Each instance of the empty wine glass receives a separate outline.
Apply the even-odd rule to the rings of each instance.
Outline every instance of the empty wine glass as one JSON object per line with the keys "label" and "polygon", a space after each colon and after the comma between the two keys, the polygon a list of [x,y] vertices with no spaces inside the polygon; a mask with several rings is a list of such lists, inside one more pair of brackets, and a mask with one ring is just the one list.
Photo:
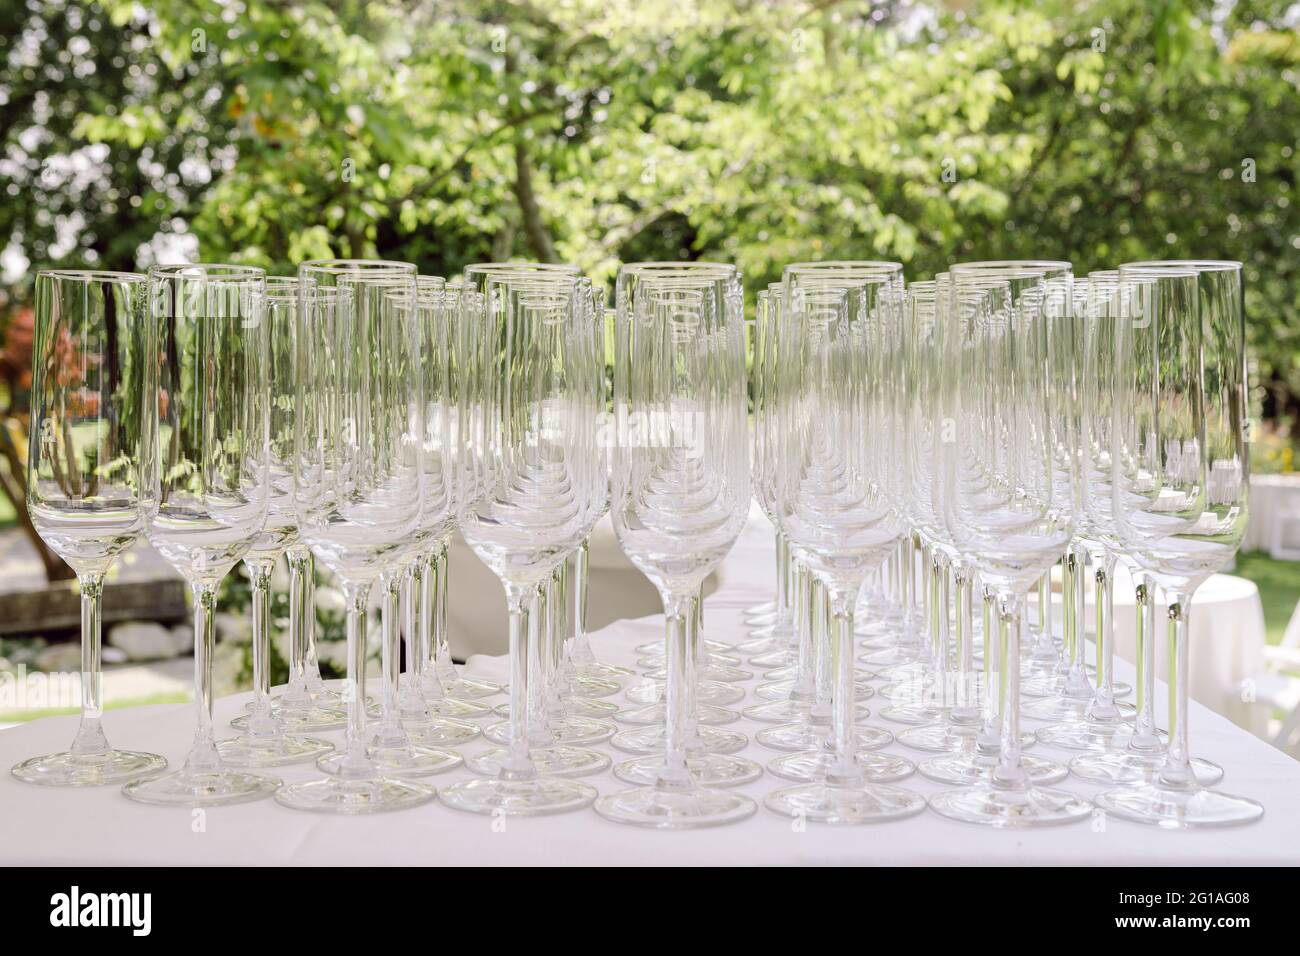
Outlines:
{"label": "empty wine glass", "polygon": [[195,609],[196,737],[182,769],[166,775],[125,785],[124,795],[139,802],[162,805],[207,806],[241,802],[268,796],[279,788],[279,779],[230,769],[224,764],[213,737],[212,660],[216,591],[221,579],[254,547],[265,529],[270,491],[270,336],[265,314],[265,272],[254,267],[204,264],[153,267],[149,272],[150,310],[146,325],[145,416],[150,474],[147,489],[146,533],[153,546],[191,585]]}
{"label": "empty wine glass", "polygon": [[1112,428],[1112,509],[1118,537],[1127,552],[1164,590],[1171,633],[1171,725],[1167,757],[1152,780],[1106,791],[1097,798],[1099,807],[1124,818],[1171,828],[1240,824],[1259,819],[1264,808],[1256,801],[1202,787],[1192,764],[1188,743],[1188,619],[1191,599],[1198,586],[1233,558],[1245,533],[1249,500],[1249,457],[1246,445],[1247,386],[1240,263],[1215,261],[1125,264],[1120,269],[1122,319],[1116,334],[1117,391]]}
{"label": "empty wine glass", "polygon": [[777,813],[834,824],[877,822],[909,816],[925,809],[923,796],[875,781],[901,780],[916,768],[902,758],[861,749],[858,745],[855,676],[855,608],[864,578],[890,557],[903,534],[900,399],[901,319],[890,273],[870,274],[864,270],[808,279],[788,289],[779,332],[776,386],[779,444],[775,495],[780,526],[799,558],[826,588],[831,613],[830,646],[833,679],[831,727],[823,747],[775,759],[768,767],[776,775],[809,782],[768,793],[764,804]]}
{"label": "empty wine glass", "polygon": [[294,496],[300,536],[340,581],[347,614],[347,677],[343,693],[349,715],[344,748],[332,766],[334,775],[288,786],[277,794],[277,802],[294,809],[331,813],[356,814],[405,808],[427,802],[436,795],[431,787],[384,775],[368,748],[365,668],[367,611],[372,586],[399,565],[423,507],[423,403],[419,359],[421,347],[416,310],[394,308],[394,295],[410,304],[416,297],[416,268],[408,263],[368,260],[323,260],[299,266],[300,300],[297,323],[297,365]]}
{"label": "empty wine glass", "polygon": [[[943,416],[952,422],[944,452],[944,521],[961,551],[978,556],[980,577],[998,593],[999,692],[1003,698],[1000,747],[996,766],[965,787],[932,795],[929,805],[944,817],[1005,828],[1061,823],[1084,818],[1091,812],[1091,803],[1072,794],[1034,784],[1022,761],[1019,719],[1020,649],[1023,604],[1028,591],[1072,539],[1074,493],[1056,486],[1076,482],[1072,456],[1058,456],[1057,445],[1074,439],[1057,431],[1070,417],[1055,415],[1056,403],[1065,400],[1053,390],[1068,386],[1072,357],[1065,337],[1053,335],[1045,304],[1052,295],[1068,294],[1071,284],[1068,264],[955,264],[949,272],[956,299],[955,320],[941,329],[940,382]],[[968,287],[985,292],[981,308],[966,308]],[[984,291],[991,277],[998,285]]]}
{"label": "empty wine glass", "polygon": [[269,440],[267,518],[263,529],[244,557],[251,583],[253,628],[252,649],[254,695],[240,736],[218,742],[218,750],[227,765],[239,767],[269,767],[311,760],[333,751],[333,744],[322,739],[287,733],[285,723],[272,709],[269,672],[272,588],[271,578],[277,561],[298,541],[297,520],[293,499],[296,320],[299,287],[296,278],[273,277],[266,280],[264,321],[267,327],[269,400],[267,415]]}
{"label": "empty wine glass", "polygon": [[603,332],[595,327],[580,299],[591,292],[569,274],[556,281],[503,273],[485,279],[484,317],[479,320],[468,359],[481,385],[469,397],[473,430],[466,447],[473,499],[459,517],[463,538],[505,585],[510,631],[510,709],[508,742],[494,777],[458,783],[443,790],[442,800],[454,808],[487,814],[534,815],[579,809],[593,802],[597,792],[587,784],[541,773],[531,751],[529,665],[530,645],[539,632],[531,620],[536,590],[591,531],[596,519],[603,470],[597,448],[598,417],[603,408]]}
{"label": "empty wine glass", "polygon": [[699,781],[724,782],[753,776],[746,762],[701,748],[698,737],[726,735],[712,727],[691,727],[692,690],[699,588],[734,544],[748,515],[750,488],[743,317],[739,275],[733,268],[702,265],[692,269],[644,269],[634,263],[619,271],[614,366],[615,408],[646,421],[645,441],[618,441],[611,457],[611,513],[615,531],[627,556],[659,589],[665,608],[667,666],[662,752],[619,768],[622,779],[640,779],[652,767],[655,781],[600,798],[596,812],[616,822],[659,828],[687,828],[735,822],[755,813],[752,799]]}
{"label": "empty wine glass", "polygon": [[104,578],[119,554],[129,548],[144,529],[149,449],[142,420],[147,361],[147,279],[141,274],[85,271],[52,271],[37,273],[27,485],[27,513],[40,536],[77,574],[81,605],[81,720],[69,751],[27,759],[13,768],[13,775],[26,782],[59,786],[86,786],[119,783],[164,770],[167,761],[155,754],[111,748],[102,726],[103,698],[100,609]]}

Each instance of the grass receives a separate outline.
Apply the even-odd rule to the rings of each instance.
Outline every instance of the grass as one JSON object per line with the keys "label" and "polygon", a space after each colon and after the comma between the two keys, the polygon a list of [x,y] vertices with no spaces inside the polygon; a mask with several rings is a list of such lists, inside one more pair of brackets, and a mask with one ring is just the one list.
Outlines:
{"label": "grass", "polygon": [[1268,644],[1277,644],[1281,641],[1283,634],[1300,597],[1300,561],[1279,561],[1262,552],[1241,553],[1237,558],[1235,569],[1230,573],[1254,582],[1259,589],[1265,618]]}
{"label": "grass", "polygon": [[[187,703],[193,698],[185,692],[171,692],[105,702],[105,711],[157,704]],[[79,707],[64,708],[28,709],[0,712],[0,723],[22,723],[45,717],[75,715],[79,713]]]}

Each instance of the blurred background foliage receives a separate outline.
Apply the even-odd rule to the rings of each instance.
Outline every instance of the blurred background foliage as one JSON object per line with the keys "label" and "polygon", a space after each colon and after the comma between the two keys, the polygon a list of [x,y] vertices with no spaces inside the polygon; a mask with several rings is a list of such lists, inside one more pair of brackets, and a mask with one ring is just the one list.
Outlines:
{"label": "blurred background foliage", "polygon": [[128,269],[185,257],[254,263],[285,274],[306,257],[375,256],[413,260],[424,273],[449,274],[474,261],[512,257],[574,261],[603,281],[625,260],[717,257],[740,264],[751,294],[793,259],[896,258],[918,279],[963,258],[1070,258],[1079,274],[1138,258],[1218,257],[1244,260],[1263,468],[1291,469],[1291,425],[1300,409],[1297,134],[1300,129],[1300,8],[1283,0],[1048,0],[1039,3],[884,0],[374,0],[144,0],[0,0],[0,265],[1,327],[0,404],[21,405],[4,361],[29,341],[21,326],[35,269],[57,265]]}

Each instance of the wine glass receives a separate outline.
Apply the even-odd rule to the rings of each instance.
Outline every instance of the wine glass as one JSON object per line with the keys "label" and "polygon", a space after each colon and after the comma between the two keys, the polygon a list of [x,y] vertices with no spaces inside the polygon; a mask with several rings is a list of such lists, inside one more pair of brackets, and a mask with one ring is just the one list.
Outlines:
{"label": "wine glass", "polygon": [[596,519],[601,471],[596,445],[598,415],[603,408],[602,339],[581,303],[584,287],[570,276],[559,281],[531,280],[514,273],[486,278],[485,315],[479,322],[467,358],[480,384],[468,397],[475,428],[466,446],[472,498],[460,516],[460,529],[467,543],[504,584],[508,608],[511,664],[509,740],[496,776],[454,784],[441,792],[442,801],[453,808],[488,814],[534,815],[575,810],[591,804],[597,793],[590,785],[540,772],[530,749],[529,649],[538,632],[532,621],[535,592],[589,533]]}
{"label": "wine glass", "polygon": [[901,321],[890,275],[855,273],[803,282],[787,297],[778,346],[777,394],[780,450],[777,462],[776,495],[780,527],[799,557],[827,590],[831,614],[830,644],[833,678],[831,732],[822,747],[776,759],[767,768],[778,776],[808,781],[768,793],[764,804],[778,813],[833,824],[854,824],[902,818],[923,811],[926,802],[919,794],[882,783],[907,777],[916,767],[902,758],[861,749],[857,741],[854,616],[859,592],[867,575],[890,557],[903,535],[900,398]]}
{"label": "wine glass", "polygon": [[35,326],[26,502],[31,522],[44,541],[76,571],[81,601],[81,719],[70,750],[24,760],[11,772],[24,782],[60,786],[87,786],[118,783],[162,771],[167,763],[160,755],[111,748],[102,726],[103,700],[100,606],[105,575],[120,554],[130,547],[144,529],[148,467],[141,398],[146,378],[147,279],[141,274],[87,271],[47,271],[38,273],[35,285]]}
{"label": "wine glass", "polygon": [[260,268],[234,265],[201,264],[152,267],[149,273],[149,319],[146,324],[145,413],[150,477],[146,487],[146,534],[157,551],[191,584],[195,608],[196,737],[183,768],[167,775],[127,784],[122,792],[132,800],[155,805],[208,806],[242,802],[269,796],[279,788],[279,779],[227,768],[213,737],[212,659],[216,592],[221,579],[257,544],[265,529],[270,493],[270,330],[265,311],[266,275]]}
{"label": "wine glass", "polygon": [[748,797],[698,781],[753,778],[746,762],[691,746],[692,688],[699,588],[734,544],[746,520],[751,496],[744,355],[743,305],[739,300],[740,276],[732,267],[699,267],[693,271],[623,266],[618,281],[614,369],[615,407],[650,424],[646,440],[617,442],[611,460],[611,514],[618,539],[628,557],[659,589],[665,610],[667,665],[662,752],[618,767],[619,778],[639,780],[653,767],[654,781],[604,796],[596,804],[597,813],[615,822],[658,828],[688,828],[736,822],[753,814],[757,805]]}
{"label": "wine glass", "polygon": [[[1070,381],[1072,355],[1064,336],[1053,335],[1046,304],[1049,297],[1072,286],[1067,264],[974,264],[954,265],[949,271],[957,301],[956,320],[942,328],[939,376],[943,416],[952,422],[945,444],[942,500],[947,529],[961,551],[978,556],[980,576],[997,593],[1000,694],[1004,696],[998,764],[966,786],[932,795],[929,805],[944,817],[999,827],[1023,827],[1071,822],[1088,816],[1091,803],[1070,793],[1037,785],[1022,763],[1020,732],[1020,643],[1023,605],[1028,590],[1070,542],[1074,529],[1073,457],[1058,455],[1058,443],[1074,440],[1057,429],[1070,418],[1055,414],[1063,399],[1057,391]],[[984,308],[967,308],[967,289],[981,288]],[[991,277],[998,285],[982,290]]]}
{"label": "wine glass", "polygon": [[394,307],[394,297],[409,304],[416,298],[416,272],[413,264],[378,260],[325,260],[302,263],[298,272],[300,301],[297,319],[297,349],[294,502],[301,538],[340,581],[347,614],[347,678],[343,691],[348,717],[344,749],[330,765],[333,775],[288,786],[275,795],[278,803],[293,809],[342,814],[356,814],[399,809],[426,803],[436,795],[433,788],[384,774],[368,747],[365,668],[367,610],[372,586],[399,566],[424,504],[423,460],[424,414],[419,359],[421,344],[416,309]]}
{"label": "wine glass", "polygon": [[1101,793],[1097,806],[1126,819],[1172,828],[1242,824],[1260,818],[1264,808],[1254,800],[1202,787],[1188,749],[1188,616],[1195,589],[1234,557],[1245,532],[1249,502],[1249,457],[1246,445],[1247,385],[1240,263],[1217,260],[1122,264],[1119,277],[1123,312],[1115,342],[1117,392],[1111,438],[1112,510],[1118,538],[1129,555],[1164,590],[1171,633],[1171,726],[1166,757],[1152,779]]}
{"label": "wine glass", "polygon": [[267,518],[262,532],[243,559],[249,573],[252,595],[252,656],[254,693],[248,712],[240,722],[241,736],[218,742],[218,750],[226,764],[237,767],[270,767],[312,760],[333,750],[333,744],[322,739],[286,733],[285,721],[273,710],[269,676],[269,656],[271,621],[272,575],[277,561],[297,542],[297,521],[293,506],[294,378],[295,329],[298,285],[295,278],[267,277],[264,320],[268,327],[269,437],[269,484]]}

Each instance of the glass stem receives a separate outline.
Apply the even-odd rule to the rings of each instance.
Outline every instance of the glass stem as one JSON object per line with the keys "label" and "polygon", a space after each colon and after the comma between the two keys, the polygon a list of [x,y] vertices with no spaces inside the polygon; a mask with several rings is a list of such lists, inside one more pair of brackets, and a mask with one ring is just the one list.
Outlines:
{"label": "glass stem", "polygon": [[405,642],[406,667],[408,672],[408,680],[413,688],[419,688],[423,679],[425,659],[424,636],[421,624],[421,597],[423,593],[426,575],[426,561],[421,557],[410,562],[406,570],[403,597],[403,630]]}
{"label": "glass stem", "polygon": [[850,787],[862,784],[862,774],[856,760],[855,731],[855,713],[854,608],[857,590],[853,588],[834,587],[829,596],[831,615],[830,642],[833,661],[834,683],[832,694],[831,732],[834,743],[834,753],[831,765],[827,772],[826,783],[830,786]]}
{"label": "glass stem", "polygon": [[698,687],[701,664],[705,657],[702,633],[702,615],[703,593],[702,587],[689,601],[685,609],[687,636],[687,659],[685,684],[686,694],[685,700],[686,744],[688,752],[703,746],[699,740],[698,705]]}
{"label": "glass stem", "polygon": [[314,695],[325,690],[320,671],[316,642],[316,618],[314,592],[314,557],[309,549],[303,549],[301,559],[301,601],[304,650],[304,678],[308,691]]}
{"label": "glass stem", "polygon": [[381,582],[382,593],[381,616],[381,640],[382,707],[380,728],[377,735],[379,743],[386,746],[399,746],[407,742],[400,723],[400,628],[401,573],[385,575]]}
{"label": "glass stem", "polygon": [[193,745],[186,761],[186,768],[192,772],[214,772],[220,769],[221,763],[215,744],[213,726],[212,658],[215,633],[215,617],[216,590],[213,584],[205,582],[192,584],[195,620],[194,635],[194,654],[196,709],[196,733]]}
{"label": "glass stem", "polygon": [[1093,693],[1086,669],[1085,640],[1085,614],[1087,587],[1086,567],[1088,555],[1083,546],[1073,546],[1066,556],[1066,567],[1068,571],[1069,611],[1067,618],[1067,628],[1069,633],[1070,663],[1066,681],[1065,692],[1068,696],[1092,698]]}
{"label": "glass stem", "polygon": [[1097,657],[1096,666],[1097,688],[1095,697],[1089,709],[1089,719],[1112,723],[1120,719],[1120,714],[1114,700],[1113,683],[1114,644],[1113,637],[1113,576],[1116,558],[1109,550],[1101,550],[1095,556],[1095,584]]}
{"label": "glass stem", "polygon": [[345,739],[345,756],[340,768],[340,776],[361,777],[369,775],[373,767],[366,750],[366,732],[367,724],[366,701],[367,617],[370,585],[345,584],[343,589],[346,607],[346,631],[347,671],[344,695],[347,711],[347,725]]}
{"label": "glass stem", "polygon": [[433,558],[433,571],[434,600],[432,608],[433,643],[435,650],[435,659],[440,679],[444,681],[444,690],[446,681],[455,681],[458,677],[450,650],[447,623],[448,574],[449,570],[448,548],[444,543]]}
{"label": "glass stem", "polygon": [[1019,712],[1020,684],[1019,654],[1022,620],[1022,601],[1019,595],[1003,594],[999,602],[998,617],[1001,658],[1003,662],[1001,683],[1005,690],[1002,706],[1001,735],[999,762],[993,776],[994,785],[1003,788],[1020,788],[1025,786],[1026,780],[1021,764]]}
{"label": "glass stem", "polygon": [[1040,577],[1037,585],[1038,629],[1036,641],[1032,656],[1034,660],[1044,663],[1056,662],[1059,657],[1052,629],[1052,602],[1051,573],[1050,569]]}
{"label": "glass stem", "polygon": [[1190,594],[1171,591],[1168,596],[1169,642],[1169,675],[1170,727],[1168,751],[1159,778],[1162,785],[1182,789],[1192,788],[1196,785],[1190,766],[1190,754],[1188,742],[1189,698],[1189,630]]}
{"label": "glass stem", "polygon": [[808,626],[815,649],[815,696],[810,712],[810,719],[814,725],[824,727],[829,725],[831,720],[833,671],[830,634],[826,625],[826,598],[824,584],[814,576],[809,574],[811,579],[807,617]]}
{"label": "glass stem", "polygon": [[437,552],[423,556],[421,560],[421,575],[419,597],[419,634],[420,654],[424,661],[422,687],[424,695],[428,700],[442,700],[445,692],[437,658],[438,649],[436,636],[438,572]]}
{"label": "glass stem", "polygon": [[530,652],[530,606],[535,602],[537,588],[506,584],[508,615],[510,667],[511,671],[510,694],[510,730],[508,752],[500,772],[500,778],[510,780],[526,780],[536,777],[536,769],[529,752],[529,675],[528,660]]}
{"label": "glass stem", "polygon": [[665,645],[667,669],[665,695],[665,749],[664,762],[655,785],[661,789],[689,789],[692,783],[687,764],[689,688],[688,684],[692,652],[688,631],[688,617],[693,615],[692,601],[678,594],[665,593],[663,597],[666,624]]}
{"label": "glass stem", "polygon": [[973,661],[972,633],[973,623],[973,586],[972,577],[959,559],[951,563],[956,604],[954,619],[956,631],[957,677],[954,705],[950,713],[950,720],[955,724],[972,725],[977,724],[980,718]]}
{"label": "glass stem", "polygon": [[81,632],[81,718],[70,752],[77,756],[87,756],[104,753],[111,749],[102,727],[103,701],[103,684],[101,660],[101,608],[103,584],[102,574],[85,573],[78,576],[80,596]]}
{"label": "glass stem", "polygon": [[550,593],[553,578],[536,587],[529,611],[529,627],[526,665],[528,685],[527,705],[529,718],[528,739],[530,746],[546,746],[554,742],[549,733],[547,716],[545,708],[546,680],[544,661],[546,655],[545,644],[549,637],[549,623]]}
{"label": "glass stem", "polygon": [[311,555],[305,548],[295,547],[288,551],[287,558],[290,574],[289,597],[289,640],[290,644],[289,679],[282,698],[283,703],[298,706],[307,706],[310,702],[310,695],[307,687],[306,672],[307,642],[306,615],[313,613],[313,609],[303,601],[306,595],[304,576],[310,576],[307,567]]}
{"label": "glass stem", "polygon": [[816,698],[815,651],[809,609],[810,603],[811,575],[802,565],[795,568],[794,604],[792,614],[797,643],[797,673],[790,692],[790,700],[811,702]]}
{"label": "glass stem", "polygon": [[1143,575],[1136,580],[1135,600],[1137,619],[1136,624],[1137,710],[1134,733],[1129,744],[1129,750],[1144,753],[1154,753],[1163,749],[1158,733],[1154,713],[1154,688],[1155,678],[1154,655],[1155,617],[1154,582],[1150,577]]}
{"label": "glass stem", "polygon": [[1000,727],[1002,672],[1000,650],[1001,640],[993,625],[996,614],[995,596],[989,587],[983,587],[983,605],[982,627],[983,641],[983,680],[985,691],[982,726],[976,741],[977,752],[987,757],[999,753],[1001,732]]}
{"label": "glass stem", "polygon": [[253,686],[253,708],[249,716],[247,727],[248,735],[274,735],[279,728],[271,713],[269,648],[271,624],[271,578],[274,566],[274,560],[259,559],[245,560],[249,572],[252,596],[252,615],[253,625],[252,648]]}
{"label": "glass stem", "polygon": [[573,610],[574,618],[574,638],[570,657],[576,664],[595,663],[595,656],[588,639],[588,609],[589,563],[589,539],[584,539],[578,550],[574,561],[573,580],[574,602]]}

